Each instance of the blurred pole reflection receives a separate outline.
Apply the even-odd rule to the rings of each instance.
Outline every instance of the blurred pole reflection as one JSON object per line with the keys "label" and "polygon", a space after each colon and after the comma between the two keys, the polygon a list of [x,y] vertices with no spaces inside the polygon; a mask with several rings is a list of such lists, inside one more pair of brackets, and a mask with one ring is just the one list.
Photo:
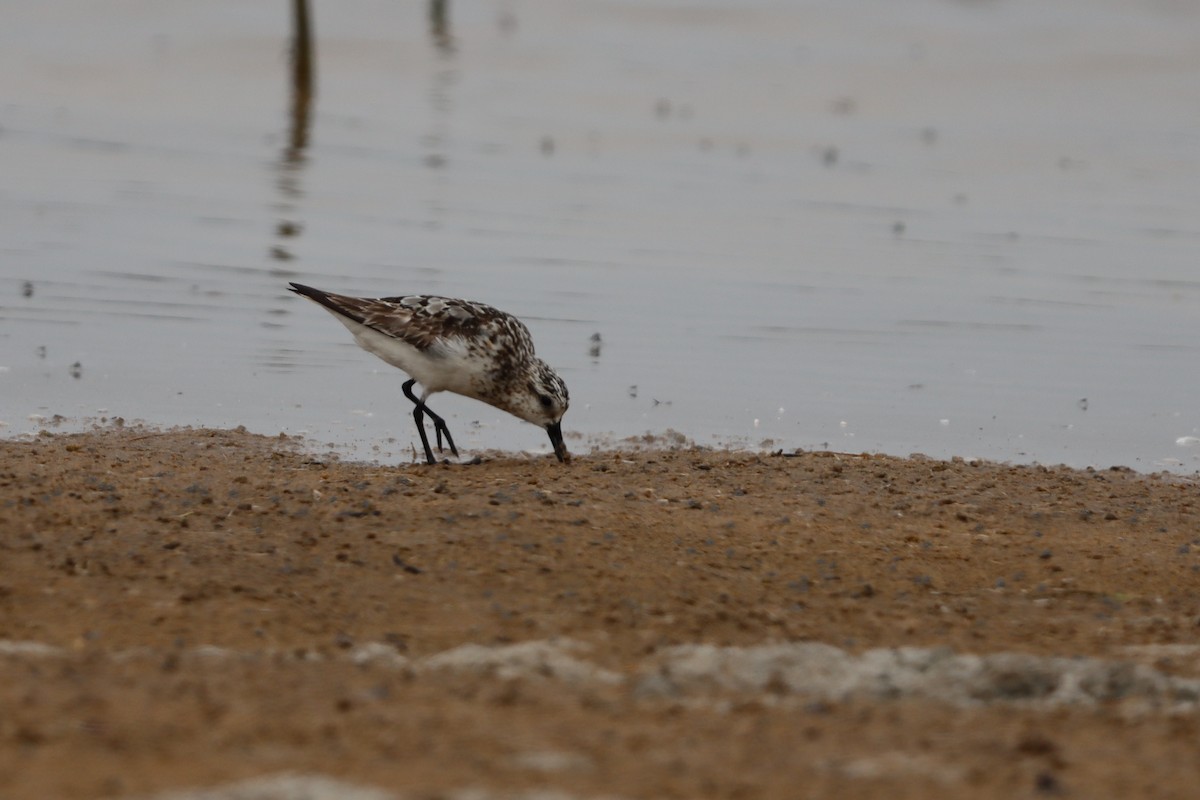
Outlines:
{"label": "blurred pole reflection", "polygon": [[[314,79],[315,65],[311,21],[308,0],[292,0],[291,95],[288,135],[279,159],[277,183],[281,196],[279,207],[282,216],[294,216],[295,203],[303,194],[299,175],[306,161],[305,151],[308,147],[312,104],[315,93]],[[298,220],[285,218],[279,221],[275,230],[276,240],[270,250],[271,257],[278,261],[289,261],[294,257],[286,240],[299,236],[304,227]]]}
{"label": "blurred pole reflection", "polygon": [[[430,129],[422,138],[426,151],[423,158],[424,165],[431,170],[443,170],[449,166],[452,143],[451,131],[453,110],[452,91],[459,78],[458,67],[455,63],[455,47],[449,20],[449,0],[429,0],[428,11],[430,40],[435,50],[428,95],[431,111]],[[444,209],[440,196],[440,189],[435,189],[434,195],[429,198],[429,209],[432,223],[436,225]]]}
{"label": "blurred pole reflection", "polygon": [[445,53],[452,52],[454,43],[450,31],[448,12],[448,0],[429,0],[429,11],[430,33],[436,48]]}
{"label": "blurred pole reflection", "polygon": [[307,0],[293,0],[292,84],[291,125],[288,148],[285,152],[285,159],[290,163],[301,162],[308,138],[311,102],[314,95],[314,60],[309,9]]}

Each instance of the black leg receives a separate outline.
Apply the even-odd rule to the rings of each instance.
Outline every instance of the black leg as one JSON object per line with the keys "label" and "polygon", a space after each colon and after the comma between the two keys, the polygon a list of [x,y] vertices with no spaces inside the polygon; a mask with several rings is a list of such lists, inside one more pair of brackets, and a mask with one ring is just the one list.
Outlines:
{"label": "black leg", "polygon": [[427,463],[431,465],[436,463],[431,450],[423,424],[424,406],[419,399],[412,394],[411,388],[415,384],[415,380],[408,380],[402,387],[404,395],[414,403],[414,410],[413,415],[423,446],[427,459]]}
{"label": "black leg", "polygon": [[429,464],[436,464],[431,450],[423,424],[423,418],[426,414],[434,422],[436,441],[439,452],[443,452],[443,435],[454,456],[458,457],[458,453],[445,421],[426,406],[424,402],[415,396],[412,392],[412,388],[416,383],[415,379],[411,379],[402,386],[404,395],[415,404],[413,414]]}
{"label": "black leg", "polygon": [[436,441],[439,452],[443,451],[442,438],[444,434],[447,444],[456,458],[459,455],[453,441],[450,433],[443,418],[433,412],[422,402],[420,406],[428,417],[433,421],[435,428]]}

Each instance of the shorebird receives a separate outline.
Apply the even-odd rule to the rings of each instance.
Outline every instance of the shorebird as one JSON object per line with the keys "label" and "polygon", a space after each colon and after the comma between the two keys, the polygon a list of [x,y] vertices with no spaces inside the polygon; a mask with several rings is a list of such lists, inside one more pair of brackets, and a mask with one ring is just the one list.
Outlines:
{"label": "shorebird", "polygon": [[[429,396],[442,390],[474,398],[546,429],[559,462],[571,460],[562,437],[561,420],[570,403],[566,384],[544,361],[536,357],[531,336],[525,325],[514,316],[478,302],[427,295],[411,295],[373,299],[344,296],[292,282],[290,290],[321,305],[350,330],[359,346],[411,376],[401,389],[414,406],[413,415],[429,465],[436,463],[424,426],[425,415],[433,422],[439,454],[444,451],[443,438],[456,458],[459,454],[444,420],[425,404]],[[414,384],[421,384],[421,396],[413,395]]]}

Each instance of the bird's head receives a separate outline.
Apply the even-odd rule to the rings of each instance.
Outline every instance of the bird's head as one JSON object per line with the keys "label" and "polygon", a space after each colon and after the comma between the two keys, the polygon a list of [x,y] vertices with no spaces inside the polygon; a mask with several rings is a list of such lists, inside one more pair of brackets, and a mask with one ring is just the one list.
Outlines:
{"label": "bird's head", "polygon": [[561,421],[569,405],[569,393],[563,380],[542,360],[535,359],[527,382],[521,387],[508,410],[515,415],[546,430],[549,435],[555,454],[559,461],[569,461],[570,457],[563,441]]}

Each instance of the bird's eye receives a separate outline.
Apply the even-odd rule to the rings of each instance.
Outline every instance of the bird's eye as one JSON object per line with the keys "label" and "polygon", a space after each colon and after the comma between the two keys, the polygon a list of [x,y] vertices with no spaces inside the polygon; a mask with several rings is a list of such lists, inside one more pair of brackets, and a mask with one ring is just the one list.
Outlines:
{"label": "bird's eye", "polygon": [[543,394],[539,394],[538,399],[543,408],[549,409],[553,403],[552,399],[547,395]]}

